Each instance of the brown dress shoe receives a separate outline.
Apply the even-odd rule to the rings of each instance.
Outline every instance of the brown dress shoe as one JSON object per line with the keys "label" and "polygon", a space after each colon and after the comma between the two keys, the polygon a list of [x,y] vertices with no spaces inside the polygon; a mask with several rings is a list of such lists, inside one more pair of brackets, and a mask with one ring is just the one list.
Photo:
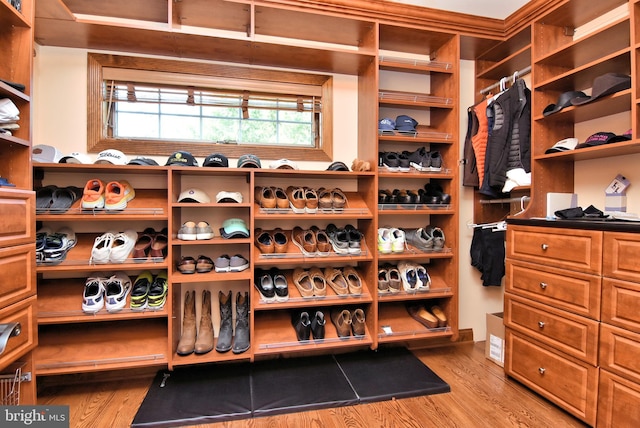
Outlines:
{"label": "brown dress shoe", "polygon": [[275,243],[273,237],[270,233],[266,231],[262,231],[261,229],[256,229],[255,234],[255,243],[261,253],[266,254],[275,253]]}
{"label": "brown dress shoe", "polygon": [[365,336],[365,314],[362,308],[356,308],[351,314],[351,325],[354,336]]}
{"label": "brown dress shoe", "polygon": [[289,186],[286,191],[287,196],[289,201],[290,207],[294,213],[306,213],[306,207],[305,190],[301,187]]}
{"label": "brown dress shoe", "polygon": [[196,354],[204,354],[210,352],[214,346],[214,335],[211,314],[211,292],[208,290],[203,290],[202,295],[202,305],[200,323],[194,348]]}
{"label": "brown dress shoe", "polygon": [[274,195],[276,199],[276,208],[281,209],[289,209],[290,207],[289,200],[285,190],[279,187],[275,187],[274,190]]}
{"label": "brown dress shoe", "polygon": [[307,256],[312,256],[316,254],[317,249],[317,245],[315,235],[311,229],[303,230],[300,226],[295,226],[292,231],[291,238],[294,245],[299,248],[302,253]]}
{"label": "brown dress shoe", "polygon": [[351,334],[351,326],[352,322],[350,310],[345,309],[341,311],[333,309],[331,313],[331,320],[335,326],[338,337],[349,337]]}
{"label": "brown dress shoe", "polygon": [[276,208],[276,199],[273,188],[267,186],[263,187],[257,186],[254,189],[254,198],[260,207],[270,209]]}
{"label": "brown dress shoe", "polygon": [[196,337],[196,327],[195,304],[195,290],[185,291],[184,306],[184,310],[182,324],[182,333],[176,350],[177,354],[182,356],[190,354],[194,352]]}
{"label": "brown dress shoe", "polygon": [[287,236],[282,229],[276,228],[272,233],[273,240],[274,246],[274,253],[287,253],[288,240]]}

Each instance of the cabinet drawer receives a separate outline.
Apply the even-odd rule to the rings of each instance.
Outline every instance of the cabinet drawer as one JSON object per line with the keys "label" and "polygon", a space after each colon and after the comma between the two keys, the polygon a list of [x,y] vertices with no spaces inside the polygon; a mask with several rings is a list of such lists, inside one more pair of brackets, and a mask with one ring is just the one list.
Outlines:
{"label": "cabinet drawer", "polygon": [[614,325],[639,333],[640,333],[640,294],[640,284],[629,282],[604,278],[602,292],[602,321]]}
{"label": "cabinet drawer", "polygon": [[640,235],[632,233],[604,232],[603,255],[603,276],[608,277],[631,281],[640,282]]}
{"label": "cabinet drawer", "polygon": [[638,383],[640,383],[640,334],[631,332],[605,324],[601,325],[601,333],[600,366],[612,372]]}
{"label": "cabinet drawer", "polygon": [[602,239],[603,233],[599,231],[522,226],[509,226],[507,230],[507,257],[527,261],[595,274],[600,274],[602,265]]}
{"label": "cabinet drawer", "polygon": [[5,248],[0,248],[0,307],[4,307],[35,294],[36,286],[35,247],[34,243],[24,245]]}
{"label": "cabinet drawer", "polygon": [[506,291],[515,294],[543,303],[550,306],[565,310],[594,319],[600,319],[601,278],[594,275],[514,260],[506,260],[506,279],[505,283]]}
{"label": "cabinet drawer", "polygon": [[0,248],[10,246],[30,243],[35,242],[35,223],[34,219],[35,211],[35,193],[32,191],[18,190],[14,189],[0,188]]}
{"label": "cabinet drawer", "polygon": [[32,296],[16,304],[0,309],[0,324],[7,324],[16,322],[20,322],[20,334],[14,337],[10,337],[2,354],[0,354],[0,371],[4,370],[7,366],[35,347],[37,343],[37,330],[35,309],[36,307],[36,296]]}
{"label": "cabinet drawer", "polygon": [[640,390],[640,385],[632,382],[608,372],[607,370],[600,370],[600,384],[599,388],[597,426],[600,428],[635,428],[640,426]]}
{"label": "cabinet drawer", "polygon": [[505,294],[504,320],[506,326],[536,339],[543,343],[595,366],[598,358],[598,336],[599,322],[560,310],[522,298]]}
{"label": "cabinet drawer", "polygon": [[591,365],[553,350],[526,336],[519,334],[507,327],[506,334],[505,372],[528,387],[557,404],[570,413],[589,424],[593,426],[595,422],[599,371],[597,367]]}

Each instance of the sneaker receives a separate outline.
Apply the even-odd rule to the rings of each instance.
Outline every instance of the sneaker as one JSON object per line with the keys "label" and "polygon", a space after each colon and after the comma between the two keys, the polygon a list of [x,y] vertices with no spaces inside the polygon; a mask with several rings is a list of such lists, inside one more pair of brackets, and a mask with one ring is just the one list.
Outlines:
{"label": "sneaker", "polygon": [[426,291],[430,289],[431,281],[430,276],[428,273],[427,269],[423,266],[419,264],[414,263],[414,267],[418,280],[417,287],[418,291]]}
{"label": "sneaker", "polygon": [[229,265],[229,272],[240,272],[245,270],[249,268],[249,263],[247,259],[240,254],[236,254],[230,258]]}
{"label": "sneaker", "polygon": [[111,232],[107,232],[102,235],[96,238],[91,251],[90,264],[105,264],[109,262],[110,255],[111,249],[114,239],[114,234]]}
{"label": "sneaker", "polygon": [[212,227],[205,221],[200,221],[196,226],[196,240],[208,240],[213,238],[214,237],[214,233]]}
{"label": "sneaker", "polygon": [[224,254],[215,259],[214,268],[216,272],[228,272],[230,269],[230,259],[229,255],[225,254]]}
{"label": "sneaker", "polygon": [[158,273],[151,284],[148,294],[148,308],[151,310],[161,310],[165,306],[168,290],[167,273],[163,271]]}
{"label": "sneaker", "polygon": [[406,292],[413,292],[417,291],[418,286],[419,282],[416,270],[414,264],[406,261],[402,261],[398,263],[398,269],[402,281],[403,287]]}
{"label": "sneaker", "polygon": [[378,228],[378,251],[382,254],[390,254],[392,251],[392,244],[391,240],[390,231],[388,228]]}
{"label": "sneaker", "polygon": [[429,153],[430,161],[430,171],[435,172],[441,172],[442,170],[442,158],[440,152],[436,151],[434,151]]}
{"label": "sneaker", "polygon": [[433,245],[433,251],[439,251],[443,250],[445,242],[445,236],[443,231],[440,227],[428,226],[425,230],[426,235],[432,239]]}
{"label": "sneaker", "polygon": [[344,228],[348,235],[348,253],[353,255],[357,255],[361,254],[361,242],[363,237],[362,233],[353,226],[348,224]]}
{"label": "sneaker", "polygon": [[383,152],[382,155],[382,162],[383,166],[387,168],[387,170],[392,172],[396,172],[400,171],[400,162],[397,153],[393,152]]}
{"label": "sneaker", "polygon": [[126,304],[127,297],[131,290],[132,285],[129,277],[125,274],[121,272],[118,272],[105,281],[106,308],[108,312],[116,312],[122,309]]}
{"label": "sneaker", "polygon": [[275,300],[278,302],[284,302],[289,299],[288,282],[285,275],[275,269],[270,273],[273,279],[273,283],[275,290]]}
{"label": "sneaker", "polygon": [[391,241],[391,251],[394,253],[399,253],[404,251],[405,247],[405,237],[406,239],[405,233],[403,230],[396,228],[390,228],[389,233]]}
{"label": "sneaker", "polygon": [[276,300],[275,289],[272,276],[265,272],[261,272],[256,275],[255,286],[258,291],[260,295],[262,300],[268,303]]}
{"label": "sneaker", "polygon": [[424,228],[418,228],[414,229],[405,229],[405,237],[407,242],[419,250],[424,251],[432,251],[434,242],[432,236],[429,236]]}
{"label": "sneaker", "polygon": [[124,263],[129,257],[136,243],[138,235],[134,230],[130,229],[114,235],[111,248],[109,255],[109,261],[112,263]]}
{"label": "sneaker", "polygon": [[197,240],[197,227],[195,222],[191,221],[187,221],[182,225],[178,231],[177,236],[178,240],[184,240],[188,241]]}
{"label": "sneaker", "polygon": [[139,275],[134,282],[133,287],[131,292],[130,307],[133,311],[140,311],[146,309],[148,305],[148,295],[150,287],[153,281],[153,274],[149,271],[144,271]]}
{"label": "sneaker", "polygon": [[101,310],[104,306],[104,302],[105,284],[106,278],[101,277],[98,273],[94,273],[86,280],[83,295],[82,310],[86,313],[94,314]]}
{"label": "sneaker", "polygon": [[67,252],[76,245],[76,237],[74,232],[69,228],[65,227],[60,229],[55,233],[47,234],[44,238],[44,247],[42,251],[45,263],[58,264],[65,260]]}
{"label": "sneaker", "polygon": [[86,184],[83,191],[83,195],[81,205],[82,209],[103,209],[105,205],[105,187],[103,182],[99,179],[90,179]]}
{"label": "sneaker", "polygon": [[387,268],[389,276],[389,292],[394,293],[400,292],[402,289],[402,281],[400,273],[397,267],[393,266],[390,266]]}
{"label": "sneaker", "polygon": [[105,199],[104,208],[107,210],[122,210],[127,207],[127,203],[135,198],[135,191],[128,181],[124,180],[118,182],[108,182],[105,188]]}
{"label": "sneaker", "polygon": [[410,161],[407,155],[403,153],[397,153],[398,161],[399,164],[398,169],[401,172],[410,172],[411,168],[410,167]]}

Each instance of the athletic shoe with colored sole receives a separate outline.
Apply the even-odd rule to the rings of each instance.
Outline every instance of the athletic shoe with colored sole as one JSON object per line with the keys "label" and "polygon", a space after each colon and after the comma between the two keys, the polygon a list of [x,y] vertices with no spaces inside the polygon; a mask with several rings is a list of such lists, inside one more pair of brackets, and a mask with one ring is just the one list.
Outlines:
{"label": "athletic shoe with colored sole", "polygon": [[127,207],[127,203],[135,198],[135,191],[128,181],[124,180],[117,182],[115,181],[107,183],[105,190],[105,199],[104,208],[107,210],[122,210]]}

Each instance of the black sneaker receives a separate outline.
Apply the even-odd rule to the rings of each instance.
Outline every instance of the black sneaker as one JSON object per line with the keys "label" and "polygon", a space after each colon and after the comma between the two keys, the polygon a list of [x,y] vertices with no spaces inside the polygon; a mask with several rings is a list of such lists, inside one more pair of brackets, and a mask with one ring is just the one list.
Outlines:
{"label": "black sneaker", "polygon": [[150,287],[148,294],[148,308],[151,310],[161,310],[165,305],[168,292],[167,273],[163,271],[158,274],[153,281]]}
{"label": "black sneaker", "polygon": [[259,292],[263,301],[267,302],[272,302],[276,300],[276,297],[274,283],[272,276],[266,272],[258,270],[255,277],[255,287]]}
{"label": "black sneaker", "polygon": [[134,311],[140,311],[146,309],[148,305],[148,296],[149,290],[153,281],[153,274],[149,271],[144,271],[135,280],[131,294],[130,303],[130,309]]}
{"label": "black sneaker", "polygon": [[400,161],[397,153],[393,152],[384,152],[382,155],[383,166],[387,168],[388,170],[393,172],[400,171]]}

